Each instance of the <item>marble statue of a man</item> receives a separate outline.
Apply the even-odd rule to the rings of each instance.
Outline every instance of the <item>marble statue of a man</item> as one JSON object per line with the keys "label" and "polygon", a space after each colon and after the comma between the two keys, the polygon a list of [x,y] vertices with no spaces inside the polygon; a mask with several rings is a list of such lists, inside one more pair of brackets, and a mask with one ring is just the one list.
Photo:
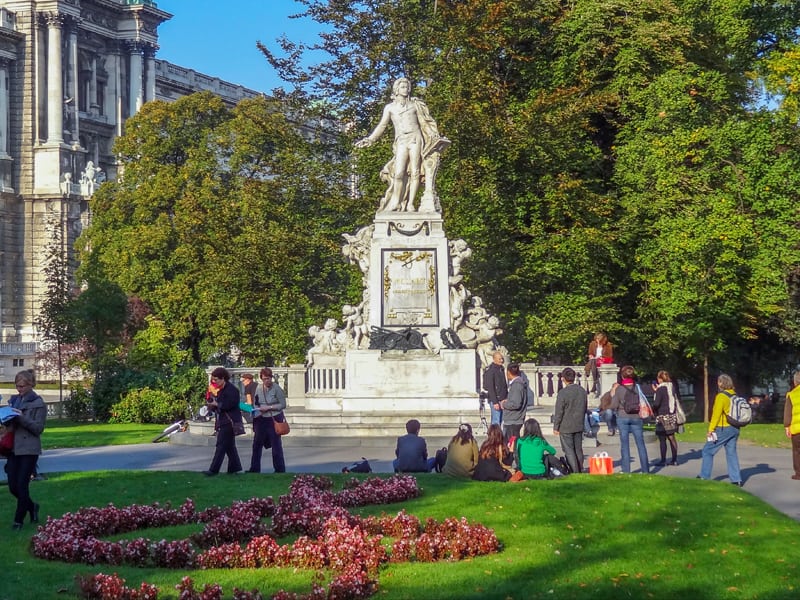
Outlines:
{"label": "marble statue of a man", "polygon": [[381,120],[369,136],[358,141],[356,147],[361,148],[370,146],[381,136],[391,120],[395,133],[392,158],[384,167],[380,175],[390,184],[379,207],[378,211],[416,211],[414,204],[421,178],[421,173],[424,169],[425,190],[419,207],[420,212],[438,210],[434,181],[440,154],[451,142],[440,135],[437,126],[424,102],[410,95],[411,83],[407,78],[401,77],[394,82],[391,102],[385,106]]}

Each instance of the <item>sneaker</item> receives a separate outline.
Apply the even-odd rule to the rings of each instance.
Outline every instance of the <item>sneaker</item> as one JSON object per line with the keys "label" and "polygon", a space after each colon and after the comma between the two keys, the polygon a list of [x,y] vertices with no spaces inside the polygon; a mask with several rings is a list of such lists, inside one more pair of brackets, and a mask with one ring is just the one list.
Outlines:
{"label": "sneaker", "polygon": [[208,470],[204,471],[202,471],[202,474],[209,477],[214,476],[215,476],[219,473]]}
{"label": "sneaker", "polygon": [[732,485],[740,487],[743,487],[744,483],[743,481],[738,481],[740,482],[731,482]]}

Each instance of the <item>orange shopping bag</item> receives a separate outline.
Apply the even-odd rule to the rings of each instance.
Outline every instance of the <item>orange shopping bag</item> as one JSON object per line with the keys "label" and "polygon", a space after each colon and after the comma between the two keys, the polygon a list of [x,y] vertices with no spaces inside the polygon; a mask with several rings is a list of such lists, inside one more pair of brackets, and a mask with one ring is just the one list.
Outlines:
{"label": "orange shopping bag", "polygon": [[613,474],[613,459],[609,456],[607,452],[600,452],[602,453],[597,453],[589,459],[589,470],[590,474],[605,475],[609,475]]}

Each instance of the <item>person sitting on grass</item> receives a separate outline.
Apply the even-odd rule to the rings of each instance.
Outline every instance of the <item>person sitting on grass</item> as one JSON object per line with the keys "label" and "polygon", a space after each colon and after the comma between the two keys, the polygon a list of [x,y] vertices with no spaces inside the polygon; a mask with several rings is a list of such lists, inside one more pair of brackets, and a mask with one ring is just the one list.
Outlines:
{"label": "person sitting on grass", "polygon": [[517,464],[526,479],[542,479],[547,477],[547,468],[545,461],[545,454],[556,455],[556,449],[547,442],[543,436],[539,422],[532,418],[526,420],[523,427],[522,435],[515,446]]}
{"label": "person sitting on grass", "polygon": [[486,441],[482,445],[479,451],[479,459],[472,477],[476,481],[509,481],[515,470],[511,467],[514,457],[504,440],[503,431],[499,425],[494,424],[489,427]]}
{"label": "person sitting on grass", "polygon": [[397,438],[396,454],[396,458],[393,462],[394,471],[398,473],[409,472],[430,472],[434,469],[435,463],[435,457],[428,458],[427,448],[425,439],[418,435],[421,426],[419,421],[415,419],[411,419],[406,424],[406,428],[407,434]]}
{"label": "person sitting on grass", "polygon": [[473,435],[471,425],[467,423],[462,423],[459,427],[457,434],[452,438],[448,446],[447,453],[447,459],[442,472],[453,477],[467,478],[471,478],[474,472],[478,459],[478,445]]}

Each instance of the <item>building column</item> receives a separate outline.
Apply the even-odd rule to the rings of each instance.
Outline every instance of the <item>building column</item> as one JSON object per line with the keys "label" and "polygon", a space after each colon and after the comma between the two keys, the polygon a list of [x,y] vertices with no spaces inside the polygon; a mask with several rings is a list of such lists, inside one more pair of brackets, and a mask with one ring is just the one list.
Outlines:
{"label": "building column", "polygon": [[48,13],[44,16],[48,29],[47,81],[47,142],[50,144],[63,143],[63,103],[64,99],[62,81],[62,42],[61,27],[65,20],[65,15],[57,13]]}
{"label": "building column", "polygon": [[130,78],[129,101],[129,117],[135,115],[141,107],[144,101],[142,75],[143,65],[142,60],[141,45],[137,42],[130,42],[128,45],[130,56]]}
{"label": "building column", "polygon": [[65,109],[68,115],[68,121],[70,126],[71,140],[73,145],[79,145],[79,119],[78,104],[79,82],[78,71],[79,67],[78,62],[78,34],[77,30],[78,26],[78,21],[72,17],[69,22],[68,36],[67,73],[67,92],[64,96],[69,96],[65,101]]}
{"label": "building column", "polygon": [[144,49],[146,80],[144,100],[147,102],[155,100],[155,84],[156,80],[155,67],[155,55],[158,48],[155,44],[147,44]]}
{"label": "building column", "polygon": [[0,159],[10,159],[8,151],[9,104],[9,90],[8,86],[9,60],[5,58],[0,58]]}
{"label": "building column", "polygon": [[95,115],[99,114],[99,105],[97,101],[97,56],[92,55],[90,59],[90,69],[91,73],[89,81],[89,89],[88,106],[90,114]]}

